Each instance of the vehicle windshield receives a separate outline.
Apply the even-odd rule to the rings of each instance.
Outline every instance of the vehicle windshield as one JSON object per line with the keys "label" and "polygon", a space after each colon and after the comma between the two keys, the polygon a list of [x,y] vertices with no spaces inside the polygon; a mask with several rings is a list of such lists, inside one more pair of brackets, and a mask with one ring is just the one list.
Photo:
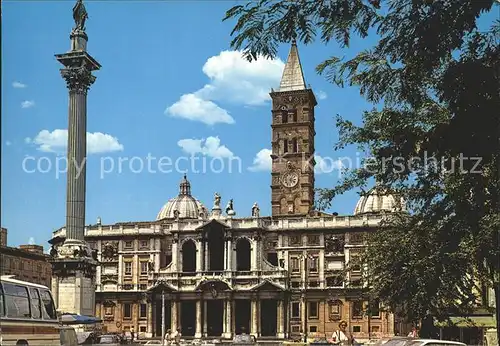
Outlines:
{"label": "vehicle windshield", "polygon": [[[407,346],[409,341],[405,339],[398,339],[394,340],[389,340],[386,344],[385,342],[384,346]],[[412,342],[411,340],[410,342]]]}

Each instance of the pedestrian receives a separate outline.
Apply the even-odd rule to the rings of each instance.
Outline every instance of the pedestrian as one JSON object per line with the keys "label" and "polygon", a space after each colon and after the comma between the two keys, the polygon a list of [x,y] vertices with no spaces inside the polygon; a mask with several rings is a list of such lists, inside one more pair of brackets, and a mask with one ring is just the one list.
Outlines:
{"label": "pedestrian", "polygon": [[135,338],[135,335],[134,326],[131,326],[130,330],[131,338],[131,343],[133,343]]}
{"label": "pedestrian", "polygon": [[171,339],[171,331],[172,330],[168,329],[165,334],[164,337],[164,343],[162,344],[170,345]]}
{"label": "pedestrian", "polygon": [[416,327],[414,326],[410,332],[407,336],[407,337],[411,337],[414,338],[418,337],[418,335]]}
{"label": "pedestrian", "polygon": [[347,322],[343,320],[339,323],[339,329],[332,334],[332,342],[337,345],[350,345],[354,344],[354,339],[351,333],[348,336],[347,327]]}
{"label": "pedestrian", "polygon": [[180,345],[181,333],[181,332],[180,328],[177,328],[174,332],[172,336],[172,338],[174,342],[175,345]]}

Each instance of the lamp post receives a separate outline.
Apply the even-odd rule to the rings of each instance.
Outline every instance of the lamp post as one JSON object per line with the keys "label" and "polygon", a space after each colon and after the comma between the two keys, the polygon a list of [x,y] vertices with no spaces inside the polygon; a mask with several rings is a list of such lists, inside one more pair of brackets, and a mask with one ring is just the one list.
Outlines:
{"label": "lamp post", "polygon": [[165,345],[165,332],[166,334],[165,327],[165,291],[163,286],[162,288],[162,345]]}

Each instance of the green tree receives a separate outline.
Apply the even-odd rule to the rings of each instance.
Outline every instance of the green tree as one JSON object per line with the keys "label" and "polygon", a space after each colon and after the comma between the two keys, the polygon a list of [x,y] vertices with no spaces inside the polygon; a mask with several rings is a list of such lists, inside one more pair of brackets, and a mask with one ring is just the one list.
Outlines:
{"label": "green tree", "polygon": [[[277,0],[263,0],[235,6],[227,11],[224,20],[236,19],[231,47],[243,50],[250,61],[260,56],[275,57],[279,44],[297,40],[309,45],[318,37],[326,44],[335,41],[342,47],[348,47],[352,34],[365,38],[372,32],[377,33],[377,42],[369,49],[360,52],[350,60],[330,56],[316,70],[335,85],[359,86],[361,95],[378,107],[364,112],[362,127],[338,116],[337,121],[340,137],[335,149],[356,145],[371,156],[362,166],[347,172],[341,182],[333,188],[320,190],[319,206],[328,207],[335,196],[353,188],[366,186],[370,178],[376,178],[380,190],[389,190],[403,198],[410,213],[395,214],[385,220],[380,230],[372,235],[364,259],[368,264],[372,293],[395,311],[400,311],[410,319],[424,321],[422,333],[425,337],[432,333],[432,316],[443,317],[448,313],[469,311],[475,298],[471,293],[479,279],[495,290],[497,307],[500,306],[500,232],[500,77],[500,23],[497,19],[486,22],[500,7],[492,0]],[[486,24],[486,29],[480,30],[477,23]],[[500,323],[499,308],[496,322]]]}

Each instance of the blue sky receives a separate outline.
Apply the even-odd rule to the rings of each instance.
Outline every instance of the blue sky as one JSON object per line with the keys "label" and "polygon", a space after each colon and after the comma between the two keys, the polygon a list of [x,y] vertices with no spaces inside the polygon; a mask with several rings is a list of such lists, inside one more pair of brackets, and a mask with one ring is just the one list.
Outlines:
{"label": "blue sky", "polygon": [[[220,192],[224,206],[231,197],[238,216],[250,216],[252,204],[258,201],[263,215],[270,214],[270,174],[266,167],[266,149],[270,149],[271,129],[271,112],[267,94],[270,88],[279,86],[283,61],[261,61],[251,66],[229,49],[231,23],[220,20],[234,1],[137,2],[133,1],[87,1],[88,52],[103,65],[88,95],[88,129],[89,153],[87,173],[87,224],[94,223],[99,215],[105,223],[154,220],[162,205],[177,194],[182,172],[158,172],[157,161],[162,156],[173,160],[193,154],[208,161],[221,156],[226,164],[231,156],[241,159],[241,173],[234,165],[232,173],[188,173],[194,195],[211,209],[214,192]],[[54,55],[70,50],[69,34],[73,24],[72,13],[73,1],[4,1],[2,12],[3,25],[2,116],[2,226],[9,228],[9,245],[15,246],[32,241],[46,246],[52,231],[65,223],[65,175],[55,172],[55,164],[64,157],[67,123],[68,94]],[[316,110],[316,146],[318,155],[331,158],[325,167],[330,173],[317,174],[316,187],[331,187],[337,181],[339,172],[330,168],[334,159],[348,155],[356,157],[353,150],[335,153],[332,148],[338,138],[334,123],[335,113],[359,122],[362,110],[370,108],[355,88],[341,89],[328,83],[314,72],[315,66],[330,55],[353,55],[368,43],[355,40],[349,49],[342,52],[336,44],[299,46],[306,81],[315,91],[319,104]],[[332,210],[342,214],[351,214],[359,195],[354,191],[335,199]],[[145,169],[138,174],[139,162],[146,162],[148,156],[157,158],[152,165],[154,171]],[[284,44],[279,53],[281,60],[286,59],[290,47]],[[115,166],[113,172],[103,174],[102,167],[109,170],[111,160]],[[122,170],[117,169],[122,157]],[[185,163],[180,169],[190,169]]]}

